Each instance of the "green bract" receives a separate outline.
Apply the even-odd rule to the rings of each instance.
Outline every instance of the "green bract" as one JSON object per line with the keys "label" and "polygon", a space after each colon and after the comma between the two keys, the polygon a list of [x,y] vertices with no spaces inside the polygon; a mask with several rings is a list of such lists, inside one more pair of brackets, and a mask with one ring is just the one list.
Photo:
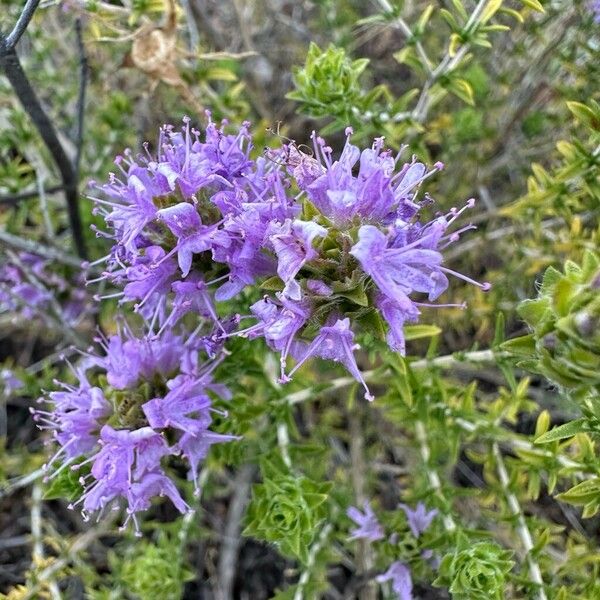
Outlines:
{"label": "green bract", "polygon": [[359,78],[369,61],[365,59],[352,60],[348,58],[344,49],[330,45],[326,51],[322,51],[316,44],[311,43],[304,67],[295,70],[293,79],[297,90],[288,94],[288,98],[302,102],[302,111],[317,117],[333,115],[340,116],[349,116],[353,107],[361,107],[363,93],[359,82]]}
{"label": "green bract", "polygon": [[264,482],[253,487],[252,501],[248,510],[248,524],[244,533],[276,544],[282,553],[295,557],[304,563],[307,561],[309,548],[318,532],[318,526],[327,513],[324,509],[324,503],[331,486],[329,483],[317,483],[305,477],[285,473],[280,466],[268,461],[263,461],[261,468]]}
{"label": "green bract", "polygon": [[600,307],[600,258],[592,252],[586,252],[581,267],[570,261],[566,263],[563,273],[551,267],[547,270],[537,299],[523,301],[519,308],[519,313],[533,330],[530,335],[509,341],[503,347],[523,358],[521,365],[545,376],[573,394],[580,397],[592,390],[598,391],[600,387]]}
{"label": "green bract", "polygon": [[505,576],[511,570],[514,563],[510,558],[512,553],[503,549],[494,543],[486,542],[480,542],[458,551],[454,554],[449,554],[444,557],[440,566],[440,575],[436,581],[436,585],[448,585],[454,600],[502,600],[505,596]]}

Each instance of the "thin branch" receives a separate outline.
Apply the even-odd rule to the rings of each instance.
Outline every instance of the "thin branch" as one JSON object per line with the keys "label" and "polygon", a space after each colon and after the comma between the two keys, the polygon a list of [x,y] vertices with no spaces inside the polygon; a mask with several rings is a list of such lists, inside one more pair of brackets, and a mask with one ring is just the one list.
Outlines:
{"label": "thin branch", "polygon": [[[564,455],[557,455],[525,439],[505,436],[500,441],[508,446],[513,450],[522,451],[541,457],[556,461],[562,468],[572,470],[574,475],[583,479],[597,476],[595,470],[587,465],[576,461]],[[469,433],[476,433],[485,435],[489,428],[489,422],[484,420],[478,421],[471,421],[461,418],[455,418],[451,416],[457,426]],[[504,434],[508,433],[504,430]]]}
{"label": "thin branch", "polygon": [[284,421],[279,421],[277,424],[277,436],[278,444],[283,461],[287,468],[290,469],[292,468],[292,463],[291,458],[289,452],[289,445],[290,441],[289,437],[289,433],[287,425]]}
{"label": "thin branch", "polygon": [[33,15],[39,4],[40,0],[27,0],[26,4],[13,29],[9,35],[5,38],[4,43],[0,40],[0,44],[5,52],[13,50],[26,29],[33,16]]}
{"label": "thin branch", "polygon": [[[420,58],[428,73],[430,74],[434,71],[431,62],[426,53],[422,44],[416,40],[415,47]],[[396,16],[393,22],[393,25],[397,26],[404,34],[409,42],[413,36],[411,29],[401,16]],[[378,0],[379,4],[384,11],[390,14],[393,14],[393,9],[388,0]]]}
{"label": "thin branch", "polygon": [[[0,195],[0,205],[16,205],[22,201],[38,197],[40,193],[39,189],[27,191],[12,194]],[[48,195],[62,191],[64,189],[62,185],[57,185],[44,189],[45,194]]]}
{"label": "thin branch", "polygon": [[[32,558],[33,568],[40,564],[44,561],[43,533],[42,528],[42,506],[43,492],[42,487],[38,482],[33,486],[31,498],[31,532],[33,544]],[[53,600],[60,600],[61,596],[58,585],[52,576],[48,580],[48,589]]]}
{"label": "thin branch", "polygon": [[87,549],[93,542],[113,529],[114,525],[114,518],[106,518],[100,522],[97,526],[76,537],[67,550],[66,555],[57,559],[48,566],[38,573],[38,578],[36,583],[28,588],[23,597],[23,600],[32,600],[39,597],[38,593],[43,587],[45,582],[50,580],[59,572],[71,563],[79,554]]}
{"label": "thin branch", "polygon": [[42,214],[42,218],[46,232],[47,239],[52,240],[54,239],[54,231],[52,223],[48,209],[48,205],[45,191],[44,186],[44,182],[43,177],[36,172],[38,188],[40,208]]}
{"label": "thin branch", "polygon": [[[364,454],[365,450],[362,429],[366,417],[363,404],[351,408],[348,413],[350,441],[351,477],[355,500],[359,506],[363,506],[367,498],[365,490],[366,486],[366,474],[367,468]],[[374,568],[374,559],[372,546],[368,539],[362,539],[358,541],[356,560],[359,576]],[[362,600],[374,600],[377,596],[377,588],[373,581],[368,581],[361,596]]]}
{"label": "thin branch", "polygon": [[510,490],[510,480],[498,444],[494,443],[492,446],[492,451],[496,464],[496,468],[503,491],[511,514],[516,520],[517,525],[516,530],[526,553],[526,557],[529,573],[531,580],[536,586],[536,596],[537,600],[548,600],[543,587],[544,583],[542,577],[540,567],[532,553],[534,546],[531,534],[525,521],[524,515],[519,502],[515,494]]}
{"label": "thin branch", "polygon": [[[419,449],[430,487],[440,499],[444,500],[441,482],[438,473],[431,468],[430,463],[430,450],[425,427],[421,421],[415,421],[415,431],[417,439],[419,443]],[[443,523],[445,528],[448,533],[453,533],[456,529],[456,524],[451,514],[445,512],[442,516]]]}
{"label": "thin branch", "polygon": [[[429,71],[429,75],[423,86],[415,107],[413,111],[409,113],[404,112],[394,115],[393,120],[400,121],[411,118],[418,123],[422,123],[426,120],[432,101],[430,91],[440,78],[450,73],[458,66],[470,49],[470,42],[465,42],[452,57],[448,48],[441,61],[435,69]],[[479,1],[473,12],[470,16],[465,26],[465,31],[473,31],[479,20],[487,3],[487,0],[479,0]]]}
{"label": "thin branch", "polygon": [[75,27],[79,60],[79,77],[80,75],[77,103],[77,123],[75,139],[76,149],[76,153],[74,161],[74,168],[76,175],[78,181],[79,179],[83,142],[86,91],[88,82],[89,70],[87,57],[83,40],[81,19],[77,18],[75,22]]}
{"label": "thin branch", "polygon": [[19,237],[0,229],[0,243],[30,253],[36,254],[42,257],[58,261],[66,265],[82,268],[82,262],[80,258],[66,253],[56,248],[42,244],[36,241]]}
{"label": "thin branch", "polygon": [[329,535],[333,528],[332,522],[335,517],[335,513],[331,515],[330,522],[325,525],[316,541],[310,549],[308,558],[305,569],[301,575],[294,595],[292,600],[303,600],[304,596],[304,590],[310,578],[311,572],[316,560],[318,554],[324,545]]}
{"label": "thin branch", "polygon": [[185,13],[185,20],[188,28],[189,38],[189,47],[192,52],[198,48],[200,37],[198,26],[195,19],[189,0],[181,0],[182,5]]}
{"label": "thin branch", "polygon": [[23,488],[44,477],[46,473],[45,469],[40,468],[28,474],[27,475],[10,480],[0,488],[0,499],[7,497],[17,490]]}
{"label": "thin branch", "polygon": [[[415,370],[419,370],[431,367],[436,367],[445,369],[454,367],[470,362],[478,364],[487,363],[494,363],[496,358],[504,356],[504,354],[490,349],[478,351],[467,352],[460,355],[454,354],[441,356],[431,359],[421,359],[409,363],[411,369]],[[318,393],[330,392],[356,383],[356,380],[350,376],[344,376],[329,381],[326,387],[320,386],[310,387],[286,396],[282,401],[292,404],[300,403],[308,400],[314,397]],[[382,373],[380,369],[373,369],[363,373],[364,381],[377,381],[381,379]]]}
{"label": "thin branch", "polygon": [[235,477],[232,497],[229,505],[222,543],[219,556],[218,571],[218,587],[221,600],[227,600],[233,597],[233,589],[234,579],[237,569],[238,553],[241,542],[240,533],[243,514],[247,504],[250,487],[254,476],[255,469],[254,465],[244,465]]}

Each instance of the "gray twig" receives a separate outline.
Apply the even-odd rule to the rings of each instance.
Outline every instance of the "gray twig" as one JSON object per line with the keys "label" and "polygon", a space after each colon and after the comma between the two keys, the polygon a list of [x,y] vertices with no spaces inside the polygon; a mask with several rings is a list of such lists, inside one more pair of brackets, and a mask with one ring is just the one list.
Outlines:
{"label": "gray twig", "polygon": [[[367,499],[366,490],[366,466],[364,454],[364,439],[362,429],[365,418],[365,412],[362,405],[351,407],[348,414],[350,434],[351,479],[357,505],[362,506]],[[356,561],[359,575],[369,572],[374,566],[373,551],[369,540],[359,540]],[[375,600],[377,593],[377,588],[372,582],[368,581],[361,597],[365,600]]]}
{"label": "gray twig", "polygon": [[233,596],[233,587],[239,549],[241,541],[240,535],[242,518],[248,499],[249,490],[254,476],[255,469],[254,465],[244,465],[237,474],[234,481],[234,490],[227,514],[227,520],[223,536],[218,566],[218,581],[220,600],[230,600]]}
{"label": "gray twig", "polygon": [[66,265],[82,268],[82,262],[80,258],[66,253],[54,247],[48,246],[36,241],[22,238],[0,229],[0,243],[26,252],[33,253],[46,258],[58,261]]}
{"label": "gray twig", "polygon": [[[15,205],[22,201],[34,198],[40,195],[39,187],[37,190],[26,191],[13,194],[0,195],[0,205]],[[62,185],[57,185],[44,189],[45,195],[53,194],[64,189]]]}
{"label": "gray twig", "polygon": [[27,0],[26,4],[13,29],[9,35],[5,39],[4,44],[2,44],[7,51],[14,49],[19,40],[25,31],[32,17],[40,2],[40,0]]}
{"label": "gray twig", "polygon": [[74,168],[78,181],[79,179],[80,167],[83,143],[85,107],[86,92],[89,72],[89,68],[85,48],[83,41],[81,18],[75,20],[75,27],[79,57],[80,76],[79,89],[77,101],[77,125],[75,139],[76,149],[76,153],[74,161]]}

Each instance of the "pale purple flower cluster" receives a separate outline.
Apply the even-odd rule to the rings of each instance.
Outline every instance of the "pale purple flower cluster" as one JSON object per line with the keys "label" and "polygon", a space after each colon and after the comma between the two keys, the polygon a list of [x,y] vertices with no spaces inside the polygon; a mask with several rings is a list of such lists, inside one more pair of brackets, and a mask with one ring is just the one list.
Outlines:
{"label": "pale purple flower cluster", "polygon": [[591,0],[589,3],[589,9],[593,16],[593,19],[596,24],[600,24],[600,0]]}
{"label": "pale purple flower cluster", "polygon": [[[255,160],[251,159],[252,139],[247,123],[233,136],[210,120],[203,139],[186,118],[182,130],[163,127],[156,154],[134,157],[129,153],[117,160],[122,176],[112,175],[95,207],[108,224],[109,232],[97,232],[114,240],[104,276],[120,288],[121,302],[135,302],[135,310],[146,318],[151,332],[160,332],[190,312],[202,318],[212,332],[204,337],[207,344],[223,344],[230,336],[260,337],[281,356],[281,382],[286,382],[312,356],[342,364],[365,388],[365,398],[373,399],[355,359],[356,336],[378,319],[387,325],[387,343],[392,350],[405,353],[404,324],[418,321],[422,306],[445,306],[431,303],[447,289],[450,274],[486,289],[489,284],[480,284],[443,266],[442,250],[470,226],[449,232],[462,210],[453,209],[424,223],[418,215],[430,199],[418,200],[419,184],[444,166],[437,162],[431,171],[414,159],[404,164],[385,147],[382,137],[362,152],[350,142],[351,129],[340,157],[334,161],[333,152],[320,137],[313,135],[313,150],[302,151],[292,142]],[[266,295],[257,300],[256,285],[262,287]],[[290,357],[296,362],[288,372]]]}
{"label": "pale purple flower cluster", "polygon": [[[384,530],[367,500],[364,504],[364,513],[355,507],[351,507],[347,510],[347,514],[358,526],[351,531],[350,540],[359,539],[367,540],[373,542],[386,538]],[[413,583],[409,567],[401,561],[394,561],[387,570],[375,579],[382,584],[390,580],[392,589],[398,600],[412,600]],[[432,521],[439,512],[435,509],[428,511],[423,503],[419,502],[414,510],[404,504],[399,505],[406,515],[408,525],[413,536],[417,538],[428,529]],[[398,536],[394,533],[389,538],[391,543]],[[424,557],[429,555],[430,551],[423,552]]]}
{"label": "pale purple flower cluster", "polygon": [[0,311],[12,313],[28,320],[42,316],[47,312],[54,298],[54,310],[61,310],[61,320],[72,325],[76,324],[85,315],[87,294],[83,288],[84,278],[81,274],[69,278],[52,269],[53,262],[36,254],[22,252],[15,254],[13,260],[7,255],[0,267]]}
{"label": "pale purple flower cluster", "polygon": [[74,505],[82,505],[82,514],[101,513],[108,507],[124,503],[127,509],[127,521],[132,517],[138,529],[135,513],[149,509],[152,497],[167,496],[180,512],[190,510],[167,472],[170,456],[182,456],[188,463],[190,477],[198,493],[199,467],[212,444],[233,440],[234,436],[216,433],[210,430],[214,409],[211,394],[226,399],[230,398],[227,388],[212,381],[212,373],[223,357],[217,357],[205,363],[199,363],[200,342],[193,334],[186,339],[169,329],[160,336],[138,338],[126,327],[118,334],[98,340],[103,350],[100,355],[89,354],[72,370],[77,381],[75,385],[60,383],[62,390],[49,393],[50,411],[34,410],[34,417],[41,427],[53,430],[53,440],[61,447],[45,467],[49,470],[56,463],[61,465],[49,477],[57,477],[63,469],[79,470],[85,465],[91,465],[90,473],[80,478],[84,491]]}
{"label": "pale purple flower cluster", "polygon": [[24,384],[21,378],[12,370],[7,368],[0,369],[0,389],[5,396],[8,397],[19,390],[24,388]]}
{"label": "pale purple flower cluster", "polygon": [[[432,302],[447,288],[449,274],[488,288],[443,266],[442,250],[470,226],[449,232],[463,208],[422,223],[418,215],[428,200],[418,201],[419,184],[443,167],[438,162],[431,171],[415,159],[403,165],[379,140],[362,152],[350,142],[351,130],[339,160],[321,138],[313,134],[313,150],[303,151],[292,142],[253,160],[253,143],[247,122],[234,134],[226,134],[226,122],[218,128],[209,115],[205,135],[193,129],[187,117],[181,130],[163,127],[156,152],[134,157],[130,151],[115,161],[121,172],[103,185],[94,210],[104,218],[108,230],[96,233],[113,241],[109,255],[98,261],[107,265],[102,277],[120,290],[103,297],[133,304],[145,325],[145,336],[138,337],[125,325],[117,335],[100,339],[101,356],[89,354],[73,370],[77,385],[61,383],[62,390],[49,394],[52,411],[34,411],[40,425],[51,429],[60,448],[48,465],[60,464],[51,477],[66,469],[91,469],[81,480],[84,490],[78,502],[85,514],[103,511],[107,506],[124,503],[130,516],[147,509],[153,496],[167,496],[181,512],[189,509],[167,472],[173,456],[184,457],[197,490],[199,465],[212,444],[233,439],[209,430],[214,410],[211,395],[227,399],[229,391],[211,380],[211,373],[227,354],[225,347],[230,337],[262,338],[271,349],[280,353],[281,381],[286,383],[312,356],[342,364],[364,387],[366,398],[373,399],[356,361],[357,337],[365,329],[378,330],[373,320],[387,324],[387,343],[392,350],[405,353],[404,323],[418,321],[422,306],[435,306],[419,299],[419,293]],[[354,537],[381,538],[384,532],[367,504],[363,518],[357,510],[351,516],[361,524]],[[413,532],[426,528],[433,513],[408,516]],[[33,288],[15,288],[35,306],[44,301]],[[23,282],[15,269],[1,276],[15,284]],[[194,331],[185,338],[173,328],[190,329]],[[31,270],[44,268],[34,260]]]}

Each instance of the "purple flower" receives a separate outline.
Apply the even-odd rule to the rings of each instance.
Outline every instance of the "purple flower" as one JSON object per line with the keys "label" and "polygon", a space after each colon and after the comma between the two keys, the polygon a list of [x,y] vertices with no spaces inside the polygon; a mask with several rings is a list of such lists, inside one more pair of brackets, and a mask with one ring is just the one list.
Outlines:
{"label": "purple flower", "polygon": [[163,377],[167,377],[177,369],[185,352],[185,348],[181,338],[168,331],[159,338],[137,338],[129,331],[125,329],[125,333],[112,336],[107,340],[101,340],[107,355],[99,361],[106,370],[107,378],[110,385],[117,389],[126,389],[136,386],[139,381],[144,379],[148,380],[157,374]]}
{"label": "purple flower", "polygon": [[[332,161],[332,151],[321,138],[313,134],[314,158],[299,158],[297,149],[290,150],[289,162],[294,165],[292,171],[297,177],[299,188],[304,190],[313,204],[338,226],[344,226],[357,219],[364,223],[383,224],[395,215],[411,217],[419,210],[412,200],[415,190],[421,182],[438,170],[437,166],[429,173],[421,163],[406,164],[398,173],[393,173],[400,155],[393,157],[389,151],[383,149],[383,138],[376,139],[372,148],[361,151],[350,143],[352,130],[348,128],[346,144],[338,161]],[[358,174],[354,174],[358,162]]]}
{"label": "purple flower", "polygon": [[64,383],[59,383],[63,390],[49,393],[49,401],[53,405],[52,411],[32,410],[33,418],[41,428],[52,430],[54,439],[61,447],[47,463],[46,469],[59,459],[63,460],[63,466],[70,463],[75,459],[93,450],[97,444],[99,431],[104,420],[112,414],[112,408],[101,389],[90,384],[86,371],[95,364],[92,360],[87,360],[73,371],[79,382],[79,386],[74,386]]}
{"label": "purple flower", "polygon": [[211,408],[211,400],[206,394],[196,392],[192,383],[185,383],[171,390],[162,398],[154,398],[141,406],[151,428],[157,429],[174,428],[186,432],[194,434],[208,428],[211,422],[210,412]]}
{"label": "purple flower", "polygon": [[75,504],[83,503],[84,514],[95,512],[104,509],[115,500],[122,498],[126,500],[129,514],[133,517],[137,527],[134,512],[147,509],[150,505],[150,499],[158,493],[167,495],[180,512],[186,512],[189,508],[182,498],[174,485],[167,479],[160,466],[161,458],[171,453],[163,437],[147,426],[133,431],[127,430],[116,430],[105,424],[100,433],[101,450],[91,458],[92,463],[91,474],[94,481],[86,489],[83,495]]}
{"label": "purple flower", "polygon": [[411,575],[409,568],[398,560],[391,565],[387,571],[376,578],[377,582],[384,583],[388,581],[392,581],[392,589],[397,596],[398,600],[412,600],[413,596],[412,593],[413,587]]}
{"label": "purple flower", "polygon": [[300,356],[297,363],[289,373],[288,380],[309,357],[315,356],[343,364],[353,377],[362,384],[365,390],[365,398],[370,401],[374,399],[356,363],[353,351],[360,347],[354,343],[354,335],[350,328],[350,318],[338,319],[330,325],[323,326],[318,334]]}
{"label": "purple flower", "polygon": [[594,22],[594,23],[599,24],[600,24],[600,0],[592,0],[589,4],[589,9],[592,14]]}
{"label": "purple flower", "polygon": [[229,238],[225,233],[217,229],[217,224],[204,226],[195,207],[187,202],[183,202],[171,207],[159,210],[157,215],[177,238],[178,242],[174,250],[177,250],[179,266],[184,277],[188,275],[191,267],[193,254],[200,253],[210,249],[215,245],[220,245],[225,247],[229,246]]}
{"label": "purple flower", "polygon": [[354,507],[348,507],[347,514],[359,527],[352,529],[350,539],[366,539],[372,541],[376,541],[384,538],[384,532],[382,527],[372,509],[369,502],[365,500],[364,507],[364,514],[358,509]]}
{"label": "purple flower", "polygon": [[310,306],[305,302],[291,300],[281,293],[278,297],[281,306],[268,299],[260,300],[251,306],[251,310],[260,320],[259,325],[252,328],[246,333],[251,337],[261,334],[269,346],[274,350],[281,352],[280,362],[281,366],[281,378],[285,380],[284,372],[289,354],[293,354],[296,335],[306,323],[310,315]]}
{"label": "purple flower", "polygon": [[0,379],[5,395],[9,396],[20,389],[24,387],[23,381],[10,369],[2,369],[0,372]]}
{"label": "purple flower", "polygon": [[282,225],[274,224],[267,233],[278,259],[277,273],[286,285],[284,293],[294,300],[299,300],[301,296],[300,288],[294,278],[305,263],[317,257],[318,253],[312,247],[313,242],[316,237],[323,237],[327,234],[327,230],[316,223],[298,220],[292,221],[288,219]]}
{"label": "purple flower", "polygon": [[225,221],[223,229],[229,235],[231,244],[227,247],[217,247],[213,249],[213,258],[216,262],[225,263],[229,268],[228,280],[216,292],[214,297],[218,300],[227,300],[233,297],[245,287],[254,283],[257,277],[274,275],[276,271],[276,263],[274,259],[263,252],[264,239],[269,223],[254,205],[248,205],[241,214],[228,217]]}
{"label": "purple flower", "polygon": [[157,309],[164,308],[166,297],[177,271],[177,266],[173,259],[166,257],[166,253],[160,246],[151,246],[145,249],[144,255],[138,256],[132,266],[118,272],[110,274],[111,278],[117,282],[121,279],[125,282],[123,300],[141,300],[136,306],[136,310],[140,310],[144,305],[148,307],[148,314],[153,315]]}
{"label": "purple flower", "polygon": [[428,293],[430,301],[435,299],[448,287],[448,280],[441,271],[442,255],[436,250],[420,248],[422,239],[416,241],[399,248],[389,247],[389,237],[376,227],[371,225],[367,225],[360,227],[358,243],[349,252],[358,259],[364,271],[371,276],[381,292],[391,300],[402,306],[408,299],[408,294],[414,291]]}
{"label": "purple flower", "polygon": [[[114,229],[115,240],[128,252],[135,253],[139,245],[139,236],[147,225],[153,221],[156,216],[157,208],[154,203],[154,198],[166,195],[171,191],[166,181],[154,177],[127,154],[127,158],[119,157],[115,162],[127,180],[125,184],[112,173],[109,182],[100,189],[114,200],[110,201],[94,197],[96,204],[95,212],[100,213],[108,224]],[[126,172],[121,166],[122,161],[130,166]]]}
{"label": "purple flower", "polygon": [[190,465],[189,478],[194,482],[195,495],[199,495],[200,489],[198,484],[199,480],[199,464],[203,461],[212,445],[218,443],[222,443],[239,439],[237,436],[216,433],[211,431],[206,430],[198,434],[185,433],[180,439],[177,445],[177,449],[186,459]]}
{"label": "purple flower", "polygon": [[168,318],[162,325],[159,335],[165,327],[172,326],[181,318],[190,312],[194,312],[202,317],[211,319],[222,330],[222,326],[218,317],[212,296],[209,294],[208,287],[199,274],[192,273],[183,281],[177,281],[172,284],[171,288],[174,293],[172,310]]}
{"label": "purple flower", "polygon": [[[228,388],[214,381],[211,375],[224,358],[224,352],[206,364],[200,360],[199,351],[203,344],[195,332],[184,339],[166,327],[159,336],[136,337],[126,323],[115,336],[98,339],[105,354],[100,356],[87,353],[77,369],[71,367],[79,381],[78,387],[62,383],[63,390],[50,393],[51,411],[35,411],[34,418],[42,427],[51,429],[60,448],[48,464],[63,463],[51,476],[70,466],[73,470],[92,462],[91,472],[81,479],[85,491],[76,504],[83,504],[83,514],[100,511],[111,505],[125,504],[128,514],[125,524],[132,518],[138,531],[136,513],[147,510],[155,496],[168,496],[181,513],[189,509],[175,486],[163,470],[162,459],[169,455],[182,455],[187,459],[196,489],[199,465],[212,444],[232,440],[236,437],[209,431],[213,412],[225,413],[212,407],[211,394],[216,394],[226,401],[231,397]],[[92,383],[103,385],[104,390]],[[196,285],[192,276],[191,284]]]}
{"label": "purple flower", "polygon": [[306,284],[308,291],[316,295],[325,297],[333,295],[333,289],[321,280],[313,279],[307,279]]}
{"label": "purple flower", "polygon": [[389,326],[389,330],[386,337],[388,345],[392,351],[398,352],[403,355],[405,354],[405,340],[403,327],[406,322],[417,322],[420,313],[415,303],[409,300],[407,296],[398,298],[400,300],[393,300],[380,293],[376,298],[376,305]]}
{"label": "purple flower", "polygon": [[433,520],[438,513],[438,509],[434,509],[428,511],[423,503],[419,502],[414,510],[404,504],[399,504],[399,506],[404,512],[407,518],[408,524],[411,531],[415,538],[418,538],[423,532],[427,530]]}

